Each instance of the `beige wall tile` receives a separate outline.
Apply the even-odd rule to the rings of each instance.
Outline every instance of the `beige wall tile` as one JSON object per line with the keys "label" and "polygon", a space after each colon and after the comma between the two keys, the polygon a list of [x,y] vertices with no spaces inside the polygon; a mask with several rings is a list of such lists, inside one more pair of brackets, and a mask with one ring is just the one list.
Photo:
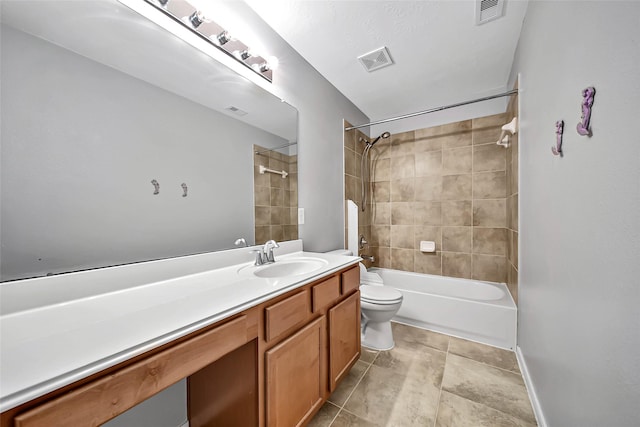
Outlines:
{"label": "beige wall tile", "polygon": [[443,142],[444,138],[441,137],[425,136],[423,137],[416,137],[414,144],[414,150],[416,153],[421,152],[440,151],[442,150]]}
{"label": "beige wall tile", "polygon": [[[362,178],[362,156],[360,153],[356,153],[355,156],[355,176]],[[369,163],[370,165],[371,158],[370,156],[369,159]]]}
{"label": "beige wall tile", "polygon": [[344,173],[349,175],[356,176],[356,156],[354,151],[344,147]]}
{"label": "beige wall tile", "polygon": [[507,285],[510,292],[515,303],[518,304],[518,272],[512,264],[508,268],[508,272]]}
{"label": "beige wall tile", "polygon": [[497,282],[506,283],[507,273],[507,268],[506,257],[502,256],[485,255],[473,254],[472,271],[472,278],[478,280]]}
{"label": "beige wall tile", "polygon": [[506,173],[503,171],[497,171],[495,172],[486,172],[473,174],[473,199],[502,198],[506,197]]}
{"label": "beige wall tile", "polygon": [[512,249],[512,253],[511,262],[516,269],[518,268],[519,261],[518,242],[519,236],[518,232],[514,231],[510,231],[510,238]]}
{"label": "beige wall tile", "polygon": [[283,205],[286,206],[296,206],[297,204],[295,200],[292,200],[291,196],[292,192],[288,190],[285,190],[283,193]]}
{"label": "beige wall tile", "polygon": [[414,211],[413,202],[398,202],[392,204],[391,209],[391,225],[414,225]]}
{"label": "beige wall tile", "polygon": [[383,268],[391,268],[391,249],[388,247],[375,247],[373,251],[375,259],[374,265]]}
{"label": "beige wall tile", "polygon": [[470,200],[472,196],[472,187],[471,174],[463,174],[459,175],[447,175],[442,177],[442,200]]}
{"label": "beige wall tile", "polygon": [[449,252],[458,252],[471,253],[472,244],[471,233],[471,227],[467,226],[461,226],[457,227],[442,227],[442,250]]}
{"label": "beige wall tile", "polygon": [[510,214],[508,220],[508,227],[513,230],[518,231],[518,194],[512,196],[507,199],[509,208],[509,212]]}
{"label": "beige wall tile", "polygon": [[417,273],[440,275],[442,274],[442,256],[441,252],[429,253],[423,253],[419,251],[414,251],[414,268]]}
{"label": "beige wall tile", "polygon": [[472,130],[481,129],[491,127],[501,127],[506,124],[510,121],[510,115],[507,113],[501,113],[499,114],[491,115],[472,119]]}
{"label": "beige wall tile", "polygon": [[443,201],[441,206],[442,212],[442,225],[453,226],[457,225],[462,226],[468,226],[472,225],[472,201]]}
{"label": "beige wall tile", "polygon": [[395,180],[407,178],[413,178],[415,175],[415,157],[413,153],[409,155],[399,156],[395,156],[391,158],[391,180]]}
{"label": "beige wall tile", "polygon": [[270,181],[270,174],[260,174],[259,171],[259,167],[260,163],[258,165],[254,167],[254,186],[258,186],[269,187],[271,186]]}
{"label": "beige wall tile", "polygon": [[415,135],[414,131],[410,131],[391,135],[391,156],[393,157],[402,156],[414,153],[414,143]]}
{"label": "beige wall tile", "polygon": [[442,237],[441,227],[435,226],[428,226],[423,225],[419,226],[414,226],[414,246],[412,247],[419,251],[420,241],[434,241],[436,246],[436,250],[441,250],[442,244]]}
{"label": "beige wall tile", "polygon": [[414,249],[414,226],[392,225],[391,228],[391,247],[395,248]]}
{"label": "beige wall tile", "polygon": [[271,208],[267,207],[257,206],[255,209],[255,225],[258,226],[271,225]]}
{"label": "beige wall tile", "polygon": [[[499,138],[501,134],[501,127],[491,127],[476,129],[472,130],[472,139],[473,145],[491,144],[495,144]],[[504,146],[500,148],[504,150]]]}
{"label": "beige wall tile", "polygon": [[415,252],[411,249],[405,249],[391,248],[391,268],[404,271],[414,271],[414,258],[413,253]]}
{"label": "beige wall tile", "polygon": [[[273,207],[272,205],[271,209],[270,224],[273,225],[282,225],[283,213],[284,208],[280,207]],[[288,215],[288,211],[287,209],[287,213]]]}
{"label": "beige wall tile", "polygon": [[391,203],[376,203],[374,206],[372,222],[373,225],[391,225]]}
{"label": "beige wall tile", "polygon": [[374,202],[390,202],[390,181],[385,181],[383,182],[375,182],[371,183],[372,187]]}
{"label": "beige wall tile", "polygon": [[470,146],[466,147],[443,150],[442,165],[442,172],[444,175],[472,173],[472,150]]}
{"label": "beige wall tile", "polygon": [[[391,144],[389,139],[383,140],[381,139],[371,148],[370,153],[370,158],[377,158],[381,159],[386,158],[391,158]],[[361,153],[364,151],[359,151],[357,152]]]}
{"label": "beige wall tile", "polygon": [[436,174],[440,174],[442,171],[442,151],[430,151],[428,152],[420,152],[415,154],[415,176],[422,177]]}
{"label": "beige wall tile", "polygon": [[396,180],[391,181],[391,199],[393,202],[412,201],[414,200],[414,178],[410,178],[406,179]]}
{"label": "beige wall tile", "polygon": [[489,171],[502,171],[506,170],[506,153],[504,147],[493,144],[485,144],[487,145],[473,146],[473,170],[475,173]]}
{"label": "beige wall tile", "polygon": [[459,133],[469,131],[472,129],[472,120],[464,120],[466,121],[455,122],[438,126],[417,130],[416,131],[416,137],[443,136],[448,136]]}
{"label": "beige wall tile", "polygon": [[373,182],[386,181],[390,181],[391,174],[390,173],[390,158],[372,158],[371,173],[371,177]]}
{"label": "beige wall tile", "polygon": [[463,278],[471,278],[471,254],[460,253],[442,252],[442,274],[445,276]]}
{"label": "beige wall tile", "polygon": [[473,253],[477,254],[506,255],[507,243],[507,230],[504,228],[491,228],[473,227]]}
{"label": "beige wall tile", "polygon": [[443,150],[461,147],[468,146],[472,145],[472,133],[469,129],[458,133],[453,133],[449,135],[442,137],[442,144]]}
{"label": "beige wall tile", "polygon": [[270,184],[271,187],[278,188],[284,188],[284,185],[287,179],[283,179],[281,175],[279,175],[270,173],[268,174],[264,174],[269,176]]}
{"label": "beige wall tile", "polygon": [[255,244],[262,244],[271,239],[270,234],[270,226],[266,225],[267,226],[256,226],[255,229]]}
{"label": "beige wall tile", "polygon": [[270,191],[270,202],[271,206],[283,207],[284,205],[284,194],[283,196],[284,191],[282,189],[278,188],[271,188]]}
{"label": "beige wall tile", "polygon": [[[349,131],[345,131],[343,134],[343,138],[344,146],[352,150],[356,149],[355,148],[356,134],[356,130],[353,130]],[[345,128],[350,127],[353,125],[345,121]]]}
{"label": "beige wall tile", "polygon": [[373,225],[371,228],[371,245],[373,246],[390,247],[391,245],[390,234],[391,226],[386,226]]}
{"label": "beige wall tile", "polygon": [[433,225],[437,226],[442,224],[442,216],[441,201],[425,201],[423,202],[414,202],[413,206],[414,208],[414,225]]}
{"label": "beige wall tile", "polygon": [[254,186],[254,202],[255,206],[270,206],[270,196],[271,192],[269,187]]}
{"label": "beige wall tile", "polygon": [[415,181],[415,201],[435,201],[441,199],[442,191],[442,177],[439,175],[432,175],[432,176],[416,178]]}
{"label": "beige wall tile", "polygon": [[473,226],[494,227],[506,227],[506,199],[488,199],[486,200],[475,200],[473,207]]}
{"label": "beige wall tile", "polygon": [[360,203],[360,183],[361,181],[354,177],[346,174],[345,179],[345,195],[346,199],[354,200],[356,203]]}
{"label": "beige wall tile", "polygon": [[284,240],[284,230],[282,225],[272,225],[270,228],[270,239],[277,240],[275,241],[280,241]]}

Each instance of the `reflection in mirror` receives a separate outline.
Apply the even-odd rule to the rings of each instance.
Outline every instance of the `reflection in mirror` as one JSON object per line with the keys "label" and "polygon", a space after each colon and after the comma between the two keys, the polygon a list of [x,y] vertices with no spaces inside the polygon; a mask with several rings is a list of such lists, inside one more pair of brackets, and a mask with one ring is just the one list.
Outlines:
{"label": "reflection in mirror", "polygon": [[[85,1],[45,1],[3,0],[1,14],[1,218],[0,281],[10,280],[233,248],[236,239],[244,237],[249,245],[256,244],[253,159],[255,145],[269,149],[296,141],[297,113],[294,108],[143,18],[115,0]],[[291,203],[298,193],[290,186],[268,185],[269,190],[281,188],[283,203],[277,217],[283,219],[285,190]],[[297,171],[289,150],[276,160],[287,164],[292,177]],[[286,232],[284,219],[273,230],[293,239],[298,233]],[[258,243],[264,243],[265,234],[260,234]]]}
{"label": "reflection in mirror", "polygon": [[296,142],[276,149],[268,149],[258,145],[254,145],[254,190],[255,212],[255,239],[257,243],[273,239],[277,241],[298,239],[297,194],[298,182]]}

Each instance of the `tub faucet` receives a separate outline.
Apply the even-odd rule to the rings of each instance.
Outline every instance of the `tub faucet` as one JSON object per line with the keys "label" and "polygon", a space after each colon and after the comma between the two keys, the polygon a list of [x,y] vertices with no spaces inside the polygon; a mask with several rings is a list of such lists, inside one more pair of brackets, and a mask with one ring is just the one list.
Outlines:
{"label": "tub faucet", "polygon": [[274,240],[268,240],[265,244],[263,248],[263,259],[264,263],[274,263],[275,261],[274,257],[273,250],[274,249],[279,247],[278,243]]}
{"label": "tub faucet", "polygon": [[359,256],[364,260],[372,262],[372,263],[375,262],[375,257],[373,256],[361,254]]}

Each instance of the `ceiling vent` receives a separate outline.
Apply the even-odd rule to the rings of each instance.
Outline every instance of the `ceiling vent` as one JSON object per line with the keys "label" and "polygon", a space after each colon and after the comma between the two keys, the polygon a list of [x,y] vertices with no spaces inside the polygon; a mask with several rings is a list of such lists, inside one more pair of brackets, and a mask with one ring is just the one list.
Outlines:
{"label": "ceiling vent", "polygon": [[229,112],[238,116],[243,116],[248,114],[248,113],[238,108],[233,106],[230,106],[223,109]]}
{"label": "ceiling vent", "polygon": [[370,72],[377,70],[384,67],[392,65],[394,63],[390,56],[388,51],[386,47],[382,47],[380,48],[360,56],[358,58],[366,70]]}
{"label": "ceiling vent", "polygon": [[502,17],[504,13],[504,0],[476,0],[475,4],[476,10],[475,16],[476,18],[476,25],[480,25]]}

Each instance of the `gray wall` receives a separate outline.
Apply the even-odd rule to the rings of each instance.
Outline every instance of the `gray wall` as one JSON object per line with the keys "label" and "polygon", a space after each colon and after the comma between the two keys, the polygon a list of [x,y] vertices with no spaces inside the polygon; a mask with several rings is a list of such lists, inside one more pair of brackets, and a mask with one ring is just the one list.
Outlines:
{"label": "gray wall", "polygon": [[[520,273],[519,344],[547,424],[556,427],[616,426],[623,427],[640,425],[640,197],[640,148],[637,123],[640,106],[640,2],[574,2],[532,1],[529,6],[514,65],[512,79],[520,72]],[[591,84],[597,89],[592,118],[593,138],[579,136],[575,130],[581,114],[581,90]],[[563,158],[551,155],[551,146],[555,144],[555,121],[565,119]]]}
{"label": "gray wall", "polygon": [[280,66],[274,73],[274,80],[269,90],[298,109],[299,131],[298,159],[299,177],[298,197],[299,207],[305,208],[305,224],[299,227],[300,236],[304,242],[304,249],[310,251],[324,251],[344,247],[343,152],[343,119],[356,124],[368,122],[368,118],[352,103],[323,77],[256,15],[254,11],[243,2],[231,2],[231,6],[241,14],[265,45],[272,49],[272,54],[279,58]]}
{"label": "gray wall", "polygon": [[[5,280],[229,248],[238,237],[243,236],[253,243],[253,144],[270,147],[284,144],[284,140],[35,37],[2,26],[2,225],[1,279]],[[152,178],[160,182],[160,195],[153,196]],[[180,184],[188,184],[189,196],[183,199]]]}

